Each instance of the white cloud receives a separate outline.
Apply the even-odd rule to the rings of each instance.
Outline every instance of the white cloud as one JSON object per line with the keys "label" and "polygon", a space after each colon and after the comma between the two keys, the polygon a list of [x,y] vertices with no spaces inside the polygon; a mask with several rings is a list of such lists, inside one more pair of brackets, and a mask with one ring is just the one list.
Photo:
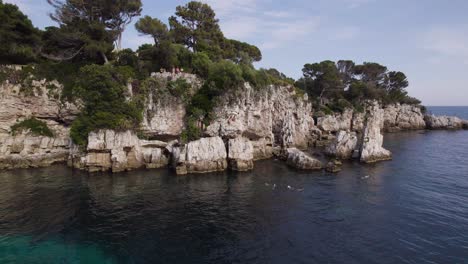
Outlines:
{"label": "white cloud", "polygon": [[425,33],[423,37],[423,48],[431,53],[432,58],[436,56],[443,57],[460,61],[464,63],[468,64],[468,25],[455,27],[454,26],[448,27],[443,27],[439,26],[432,29]]}
{"label": "white cloud", "polygon": [[265,0],[204,0],[203,2],[210,4],[219,17],[221,27],[226,37],[259,44],[261,49],[271,49],[281,47],[289,41],[306,36],[306,35],[315,31],[318,25],[319,21],[317,17],[301,15],[298,11],[281,10],[268,8]]}

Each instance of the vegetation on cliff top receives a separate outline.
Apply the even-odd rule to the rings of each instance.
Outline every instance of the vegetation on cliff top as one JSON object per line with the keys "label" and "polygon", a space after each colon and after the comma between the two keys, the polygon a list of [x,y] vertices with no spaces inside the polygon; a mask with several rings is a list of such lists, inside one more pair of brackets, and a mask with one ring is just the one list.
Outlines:
{"label": "vegetation on cliff top", "polygon": [[[187,106],[186,129],[182,136],[185,140],[193,140],[201,136],[203,129],[211,120],[216,99],[227,91],[236,89],[247,81],[255,88],[261,89],[271,84],[293,85],[299,94],[308,93],[314,102],[315,110],[330,113],[354,106],[358,110],[363,100],[376,99],[386,103],[420,103],[416,99],[409,97],[404,89],[409,85],[406,76],[400,72],[388,71],[386,67],[375,63],[366,63],[358,65],[351,61],[327,61],[304,65],[303,78],[295,81],[275,69],[255,69],[253,63],[262,60],[262,53],[256,46],[243,42],[226,38],[221,30],[215,13],[209,5],[195,0],[177,7],[174,16],[170,17],[167,24],[157,18],[146,16],[139,19],[135,26],[140,34],[151,36],[154,43],[141,45],[138,50],[120,49],[121,36],[126,26],[143,11],[141,0],[119,0],[110,2],[105,0],[46,0],[56,10],[49,16],[58,23],[58,27],[48,27],[43,31],[36,29],[28,18],[14,5],[4,3],[0,0],[0,17],[4,23],[0,24],[0,38],[2,42],[0,49],[0,64],[17,64],[34,63],[35,67],[29,67],[26,74],[50,80],[56,79],[64,85],[61,99],[73,102],[80,100],[83,105],[82,112],[72,125],[71,134],[74,143],[85,145],[89,131],[103,128],[116,129],[137,129],[141,120],[151,73],[178,68],[201,77],[205,82],[196,94],[187,94],[188,84],[180,80],[168,83],[167,89],[171,95],[182,99]],[[131,82],[132,92],[126,87]],[[5,73],[0,78],[5,79]]]}

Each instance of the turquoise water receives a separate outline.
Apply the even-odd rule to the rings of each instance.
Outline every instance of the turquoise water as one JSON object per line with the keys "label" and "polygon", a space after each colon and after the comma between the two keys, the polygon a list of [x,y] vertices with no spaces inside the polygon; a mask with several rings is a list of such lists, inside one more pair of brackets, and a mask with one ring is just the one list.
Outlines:
{"label": "turquoise water", "polygon": [[2,236],[0,239],[0,263],[68,263],[72,264],[91,263],[101,263],[105,264],[109,263],[117,263],[117,259],[115,257],[105,254],[99,246],[90,244],[69,243],[63,239],[55,239],[51,238],[45,239],[38,239],[31,236]]}

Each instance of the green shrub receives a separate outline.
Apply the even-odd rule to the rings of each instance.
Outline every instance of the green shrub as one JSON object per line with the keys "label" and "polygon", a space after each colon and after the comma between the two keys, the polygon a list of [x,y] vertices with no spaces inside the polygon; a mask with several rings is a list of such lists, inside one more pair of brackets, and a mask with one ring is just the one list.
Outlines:
{"label": "green shrub", "polygon": [[215,63],[210,66],[209,75],[207,81],[211,90],[210,92],[214,95],[220,95],[224,91],[237,88],[244,82],[242,75],[242,70],[239,65],[234,64],[233,62],[227,61],[220,61]]}
{"label": "green shrub", "polygon": [[185,79],[180,78],[175,81],[171,81],[167,83],[167,87],[170,93],[174,96],[183,100],[184,101],[188,100],[190,93],[191,86],[190,85]]}
{"label": "green shrub", "polygon": [[191,67],[193,70],[193,72],[203,78],[207,78],[209,74],[210,67],[213,62],[212,62],[207,54],[203,52],[197,52],[193,54]]}
{"label": "green shrub", "polygon": [[200,139],[202,135],[202,133],[201,129],[197,126],[197,122],[196,118],[192,117],[191,117],[187,119],[186,126],[185,130],[182,132],[181,137],[181,141],[184,143]]}
{"label": "green shrub", "polygon": [[38,136],[42,136],[53,137],[54,133],[49,128],[45,122],[37,119],[34,117],[27,119],[16,124],[11,127],[11,132],[14,136],[22,132],[27,130],[34,135]]}
{"label": "green shrub", "polygon": [[137,96],[130,100],[126,100],[127,86],[128,79],[132,77],[133,71],[127,67],[113,67],[109,65],[89,65],[82,68],[74,90],[76,94],[84,103],[84,108],[82,112],[73,123],[71,129],[71,137],[74,143],[82,146],[86,145],[88,134],[93,131],[101,129],[110,129],[117,130],[136,129],[139,125],[142,119],[143,107],[143,97]]}

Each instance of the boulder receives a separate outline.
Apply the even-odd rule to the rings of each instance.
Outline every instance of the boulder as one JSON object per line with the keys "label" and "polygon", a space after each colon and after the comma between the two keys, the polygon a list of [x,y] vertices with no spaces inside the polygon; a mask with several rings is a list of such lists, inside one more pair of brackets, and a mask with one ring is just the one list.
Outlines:
{"label": "boulder", "polygon": [[177,158],[178,158],[176,169],[176,174],[199,173],[203,173],[219,171],[223,171],[227,169],[227,155],[226,148],[223,141],[220,137],[211,137],[209,138],[203,138],[199,140],[188,143],[187,145],[183,146]]}
{"label": "boulder", "polygon": [[241,138],[231,139],[228,142],[228,160],[230,169],[237,171],[245,171],[252,170],[254,166],[253,159],[254,161],[254,150],[251,141],[246,138],[242,137]]}
{"label": "boulder", "polygon": [[295,148],[290,148],[288,149],[287,150],[287,164],[292,167],[303,170],[319,170],[323,168],[323,163],[318,160],[299,150]]}
{"label": "boulder", "polygon": [[326,148],[325,153],[328,155],[341,159],[348,159],[352,158],[353,154],[356,149],[358,145],[358,137],[356,133],[357,132],[340,131],[337,135],[334,141]]}

